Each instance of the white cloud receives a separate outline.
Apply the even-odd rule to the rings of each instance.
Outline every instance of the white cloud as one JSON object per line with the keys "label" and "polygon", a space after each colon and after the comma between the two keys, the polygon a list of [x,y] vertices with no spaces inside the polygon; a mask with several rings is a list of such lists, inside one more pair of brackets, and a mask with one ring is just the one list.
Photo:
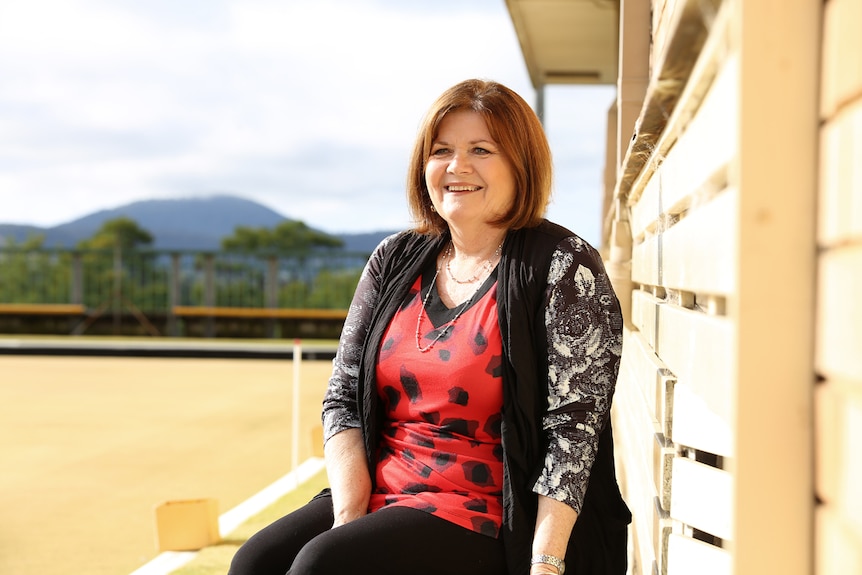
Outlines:
{"label": "white cloud", "polygon": [[[510,86],[530,101],[534,96],[504,2],[485,0],[426,3],[385,0],[152,0],[30,0],[0,4],[0,78],[0,221],[54,225],[100,209],[148,198],[233,193],[260,201],[289,216],[330,231],[358,231],[396,228],[409,224],[402,189],[407,157],[421,114],[443,89],[467,77],[493,78]],[[557,150],[559,182],[591,172],[599,180],[603,147],[603,126],[573,150],[571,140]],[[549,136],[554,143],[556,130],[579,125],[580,119],[555,110],[548,99]],[[552,215],[563,206],[571,215],[570,194],[558,192]]]}

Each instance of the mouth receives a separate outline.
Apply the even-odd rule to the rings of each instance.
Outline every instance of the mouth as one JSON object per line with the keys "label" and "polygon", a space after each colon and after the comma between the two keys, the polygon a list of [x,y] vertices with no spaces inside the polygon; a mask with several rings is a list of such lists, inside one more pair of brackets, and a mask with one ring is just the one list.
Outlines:
{"label": "mouth", "polygon": [[445,187],[446,190],[452,192],[472,192],[480,190],[481,188],[480,186],[458,185],[450,185]]}

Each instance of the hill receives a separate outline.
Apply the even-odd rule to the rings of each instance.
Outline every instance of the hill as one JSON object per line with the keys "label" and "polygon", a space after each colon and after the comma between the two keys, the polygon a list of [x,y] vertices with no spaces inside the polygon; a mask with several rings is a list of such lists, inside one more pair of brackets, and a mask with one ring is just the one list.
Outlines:
{"label": "hill", "polygon": [[[259,203],[235,196],[223,195],[205,197],[149,200],[135,202],[109,210],[102,210],[67,223],[48,228],[22,225],[0,224],[0,246],[3,238],[11,237],[17,242],[23,242],[29,234],[45,234],[45,245],[49,247],[73,247],[80,241],[90,237],[108,220],[120,217],[130,217],[154,236],[154,247],[158,249],[199,250],[218,250],[223,237],[231,235],[237,226],[272,228],[289,218]],[[332,234],[343,240],[347,251],[370,252],[380,240],[391,232],[373,232],[360,234]]]}

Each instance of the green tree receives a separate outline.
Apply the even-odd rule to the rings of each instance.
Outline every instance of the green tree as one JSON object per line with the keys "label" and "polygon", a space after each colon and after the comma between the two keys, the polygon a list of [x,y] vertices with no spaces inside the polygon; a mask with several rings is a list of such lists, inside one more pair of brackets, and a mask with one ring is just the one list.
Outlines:
{"label": "green tree", "polygon": [[141,309],[164,308],[166,304],[165,270],[156,269],[156,255],[139,249],[153,243],[153,235],[132,219],[127,217],[119,217],[105,221],[93,236],[78,243],[78,249],[83,250],[84,282],[86,286],[85,303],[92,307],[102,307],[109,300],[115,309],[122,307]]}
{"label": "green tree", "polygon": [[111,249],[118,248],[125,251],[133,250],[143,245],[151,245],[154,238],[150,232],[140,227],[136,221],[127,217],[118,217],[104,222],[101,227],[93,236],[78,243],[78,247],[82,249]]}
{"label": "green tree", "polygon": [[29,233],[22,243],[16,242],[15,238],[11,236],[4,238],[3,242],[0,245],[13,249],[18,249],[23,251],[43,249],[46,235],[37,233]]}
{"label": "green tree", "polygon": [[309,228],[304,222],[292,220],[286,220],[274,228],[254,228],[243,226],[236,227],[233,235],[223,238],[221,244],[223,249],[230,251],[239,251],[248,252],[261,251],[280,253],[302,253],[318,247],[343,247],[343,241],[333,236]]}
{"label": "green tree", "polygon": [[68,258],[61,252],[44,248],[45,236],[42,234],[29,234],[26,239],[19,243],[10,236],[0,248],[0,303],[67,303],[69,299],[70,276]]}

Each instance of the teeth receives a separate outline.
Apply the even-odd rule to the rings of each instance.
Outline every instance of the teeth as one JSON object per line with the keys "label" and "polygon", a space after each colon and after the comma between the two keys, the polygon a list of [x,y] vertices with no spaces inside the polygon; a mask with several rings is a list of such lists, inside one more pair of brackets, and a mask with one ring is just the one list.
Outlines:
{"label": "teeth", "polygon": [[447,186],[447,190],[455,192],[464,191],[476,191],[480,188],[477,186]]}

